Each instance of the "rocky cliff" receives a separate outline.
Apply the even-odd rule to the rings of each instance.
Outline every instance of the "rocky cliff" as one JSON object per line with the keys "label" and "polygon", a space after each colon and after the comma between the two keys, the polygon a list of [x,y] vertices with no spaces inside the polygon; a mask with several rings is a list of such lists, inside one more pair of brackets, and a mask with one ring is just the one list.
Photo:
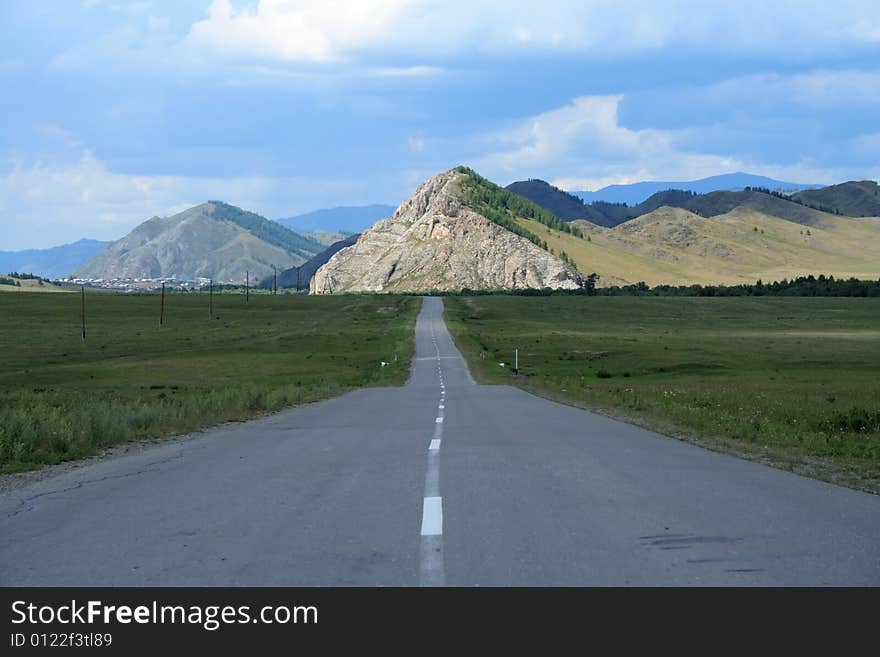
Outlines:
{"label": "rocky cliff", "polygon": [[[437,291],[541,288],[578,289],[583,282],[576,269],[534,242],[539,241],[532,233],[515,234],[516,216],[506,215],[493,221],[475,210],[464,189],[464,184],[472,174],[462,169],[454,169],[438,175],[421,184],[412,196],[403,202],[390,218],[382,220],[363,233],[355,244],[339,251],[316,272],[310,283],[310,292],[317,294],[340,292],[408,292]],[[493,185],[493,193],[511,194]]]}

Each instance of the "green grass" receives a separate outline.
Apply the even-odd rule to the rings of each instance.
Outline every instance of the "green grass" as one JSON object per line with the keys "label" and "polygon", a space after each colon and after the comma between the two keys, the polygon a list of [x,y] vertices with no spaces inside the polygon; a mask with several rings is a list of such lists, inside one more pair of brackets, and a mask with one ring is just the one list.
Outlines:
{"label": "green grass", "polygon": [[[408,376],[413,346],[413,329],[420,302],[418,298],[385,296],[314,297],[253,295],[247,305],[242,294],[214,294],[214,320],[208,317],[208,294],[169,294],[166,298],[166,324],[158,326],[159,295],[87,294],[87,341],[80,339],[80,295],[0,294],[0,472],[11,472],[94,454],[106,446],[137,439],[153,439],[253,417],[291,405],[335,395],[358,386],[401,384]],[[380,360],[391,361],[388,367],[380,368]]]}
{"label": "green grass", "polygon": [[[600,410],[670,434],[678,434],[699,443],[870,490],[880,491],[880,299],[780,298],[691,298],[511,297],[446,298],[448,324],[477,378],[483,382],[512,384],[554,399]],[[514,346],[520,349],[520,376],[511,373]]]}

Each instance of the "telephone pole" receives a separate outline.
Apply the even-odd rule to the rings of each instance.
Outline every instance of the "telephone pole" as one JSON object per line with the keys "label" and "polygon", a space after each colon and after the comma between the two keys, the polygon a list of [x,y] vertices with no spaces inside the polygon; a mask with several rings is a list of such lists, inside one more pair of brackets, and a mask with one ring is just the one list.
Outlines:
{"label": "telephone pole", "polygon": [[162,285],[161,294],[160,318],[160,326],[164,325],[164,316],[165,294],[165,284],[163,281]]}
{"label": "telephone pole", "polygon": [[273,263],[273,295],[277,295],[277,268]]}
{"label": "telephone pole", "polygon": [[85,309],[85,287],[84,284],[81,288],[81,316],[82,336],[82,340],[85,341],[86,337]]}
{"label": "telephone pole", "polygon": [[213,318],[213,280],[212,277],[209,281],[209,317]]}
{"label": "telephone pole", "polygon": [[249,271],[246,271],[246,303],[249,303]]}

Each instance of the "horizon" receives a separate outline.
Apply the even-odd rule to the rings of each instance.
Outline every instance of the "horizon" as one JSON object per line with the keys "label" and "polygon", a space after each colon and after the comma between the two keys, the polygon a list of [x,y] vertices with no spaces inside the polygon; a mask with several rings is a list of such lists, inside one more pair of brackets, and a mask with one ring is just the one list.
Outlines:
{"label": "horizon", "polygon": [[[398,207],[400,203],[387,203],[377,202],[354,206],[336,206],[316,208],[288,217],[263,217],[279,223],[283,220],[306,216],[316,213],[329,210],[352,209],[381,205]],[[0,252],[13,252],[31,250],[44,250],[71,245],[83,241],[99,241],[112,243],[128,234],[128,230],[114,238],[100,239],[86,236],[67,242],[39,247],[27,247],[23,249],[0,249]],[[705,178],[687,181],[640,180],[633,183],[626,183],[622,185],[633,184],[668,183],[672,184],[699,182],[706,179],[726,176],[741,175],[757,175],[741,171],[716,174]],[[230,203],[221,199],[207,199],[184,209],[179,212],[207,203],[221,203],[238,207],[234,203]],[[621,184],[603,186],[594,190],[567,190],[560,187],[563,191],[574,194],[583,192],[592,193],[598,192]],[[307,230],[301,231],[285,226],[294,232],[307,235],[317,232],[340,230],[332,227],[324,227],[319,230]],[[777,181],[782,182],[800,184],[810,184],[797,181]],[[538,178],[530,178],[526,180],[533,180],[547,183],[548,181]],[[134,225],[138,225],[155,217],[148,217]],[[839,181],[828,184],[831,185],[854,181]],[[154,215],[162,218],[166,218],[173,215]],[[240,208],[238,209],[249,210],[249,208]],[[512,181],[508,184],[522,181]],[[581,200],[586,204],[591,203]]]}
{"label": "horizon", "polygon": [[852,180],[878,180],[876,108],[880,99],[880,20],[870,3],[853,1],[798,12],[797,2],[747,3],[708,10],[699,2],[556,2],[536,7],[529,3],[437,3],[369,0],[353,3],[275,0],[119,3],[91,0],[63,4],[12,0],[0,7],[0,79],[16,96],[0,110],[5,129],[0,135],[0,211],[5,229],[0,251],[47,248],[84,239],[115,240],[151,216],[169,216],[214,197],[274,220],[334,207],[400,203],[422,180],[461,161],[501,185],[536,177],[572,193],[637,182],[689,181],[740,171],[793,183],[826,185]]}

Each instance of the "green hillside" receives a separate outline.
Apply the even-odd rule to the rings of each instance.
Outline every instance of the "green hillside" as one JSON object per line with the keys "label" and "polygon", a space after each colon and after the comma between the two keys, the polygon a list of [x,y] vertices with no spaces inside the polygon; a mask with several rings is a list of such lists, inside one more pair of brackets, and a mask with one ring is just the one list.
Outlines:
{"label": "green hillside", "polygon": [[792,195],[792,197],[808,205],[826,207],[840,214],[856,217],[873,217],[880,216],[880,186],[874,181],[852,181],[819,189],[802,191]]}
{"label": "green hillside", "polygon": [[538,235],[556,252],[565,252],[583,274],[596,273],[600,275],[599,285],[629,284],[643,281],[651,285],[728,284],[787,278],[814,273],[872,279],[880,278],[880,219],[856,219],[819,213],[821,226],[807,226],[743,208],[709,218],[677,208],[664,207],[613,228],[605,228],[582,221],[574,222],[584,234],[584,238],[556,230],[532,220],[517,220],[523,228]]}

